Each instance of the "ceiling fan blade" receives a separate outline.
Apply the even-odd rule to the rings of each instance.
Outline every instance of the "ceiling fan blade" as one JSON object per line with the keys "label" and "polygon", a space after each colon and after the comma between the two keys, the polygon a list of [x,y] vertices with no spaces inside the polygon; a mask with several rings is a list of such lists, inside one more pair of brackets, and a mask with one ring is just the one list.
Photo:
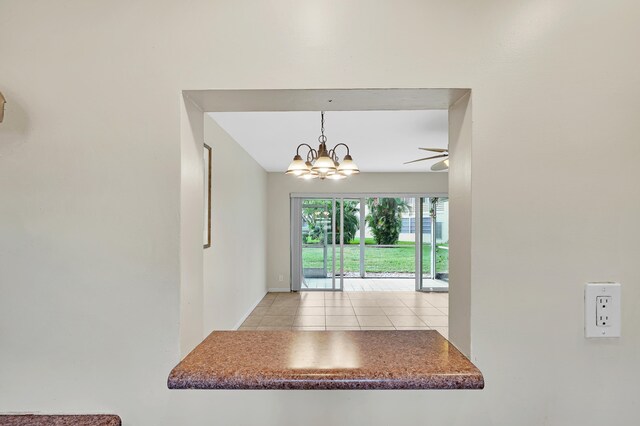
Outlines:
{"label": "ceiling fan blade", "polygon": [[447,157],[449,155],[443,154],[442,155],[438,155],[424,158],[411,161],[403,163],[404,164],[408,164],[423,161],[432,159],[439,158]]}
{"label": "ceiling fan blade", "polygon": [[442,153],[447,152],[448,152],[448,149],[434,148],[421,148],[421,147],[417,149],[424,150],[434,152]]}
{"label": "ceiling fan blade", "polygon": [[447,170],[449,167],[447,163],[447,160],[449,159],[445,159],[433,165],[432,164],[431,170],[434,171],[438,171]]}

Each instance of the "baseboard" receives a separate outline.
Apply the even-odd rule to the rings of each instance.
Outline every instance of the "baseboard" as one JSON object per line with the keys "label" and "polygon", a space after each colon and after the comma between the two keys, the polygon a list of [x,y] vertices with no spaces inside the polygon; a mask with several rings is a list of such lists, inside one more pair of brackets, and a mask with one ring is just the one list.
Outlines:
{"label": "baseboard", "polygon": [[242,317],[239,321],[235,326],[234,329],[237,330],[262,300],[267,293],[270,292],[291,292],[290,288],[269,288],[251,307]]}
{"label": "baseboard", "polygon": [[247,318],[251,313],[263,299],[267,292],[265,292],[251,307],[242,317],[239,322],[235,325],[234,330],[237,330]]}

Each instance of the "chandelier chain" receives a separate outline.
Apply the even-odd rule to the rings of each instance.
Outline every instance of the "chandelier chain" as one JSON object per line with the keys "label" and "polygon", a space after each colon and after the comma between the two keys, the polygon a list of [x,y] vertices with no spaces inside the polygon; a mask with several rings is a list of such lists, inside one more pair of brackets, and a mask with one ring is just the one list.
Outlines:
{"label": "chandelier chain", "polygon": [[318,139],[320,143],[326,143],[327,138],[326,137],[324,134],[324,111],[321,111],[321,134],[319,138]]}

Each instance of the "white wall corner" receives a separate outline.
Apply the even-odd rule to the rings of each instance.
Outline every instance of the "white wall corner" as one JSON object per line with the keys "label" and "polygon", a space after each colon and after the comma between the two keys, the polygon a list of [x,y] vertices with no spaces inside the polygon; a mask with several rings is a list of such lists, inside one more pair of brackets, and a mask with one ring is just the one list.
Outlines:
{"label": "white wall corner", "polygon": [[247,318],[263,299],[266,296],[267,292],[265,291],[263,295],[256,300],[246,312],[234,326],[233,330],[237,330]]}
{"label": "white wall corner", "polygon": [[450,157],[449,176],[450,230],[449,251],[450,255],[449,272],[449,340],[466,355],[471,356],[471,247],[472,242],[471,225],[472,217],[471,194],[471,145],[472,130],[471,107],[471,92],[463,96],[449,108],[449,149]]}
{"label": "white wall corner", "polygon": [[202,150],[204,138],[204,113],[199,107],[184,95],[181,96],[180,133],[181,182],[180,187],[180,341],[180,350],[183,355],[187,353],[200,343],[203,337],[203,252],[202,229],[194,224],[203,224],[203,173]]}

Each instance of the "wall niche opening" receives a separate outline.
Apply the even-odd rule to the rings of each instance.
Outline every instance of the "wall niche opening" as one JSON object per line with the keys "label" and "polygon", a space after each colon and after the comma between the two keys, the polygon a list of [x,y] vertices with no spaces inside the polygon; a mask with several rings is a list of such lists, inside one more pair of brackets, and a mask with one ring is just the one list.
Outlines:
{"label": "wall niche opening", "polygon": [[[186,90],[181,93],[181,174],[180,296],[180,348],[183,356],[193,349],[211,330],[206,320],[207,310],[204,303],[207,292],[204,282],[204,257],[202,239],[202,226],[204,219],[203,193],[204,189],[202,151],[205,140],[205,123],[208,113],[230,112],[307,111],[387,111],[410,110],[448,110],[448,133],[449,165],[448,183],[449,219],[449,341],[465,355],[470,357],[471,347],[470,322],[471,272],[471,89],[420,89],[297,89],[263,90]],[[212,231],[212,247],[216,244],[216,227]],[[216,150],[214,146],[213,153],[213,168],[216,163]],[[214,191],[211,201],[215,207],[216,195]],[[263,281],[268,285],[266,276]]]}

